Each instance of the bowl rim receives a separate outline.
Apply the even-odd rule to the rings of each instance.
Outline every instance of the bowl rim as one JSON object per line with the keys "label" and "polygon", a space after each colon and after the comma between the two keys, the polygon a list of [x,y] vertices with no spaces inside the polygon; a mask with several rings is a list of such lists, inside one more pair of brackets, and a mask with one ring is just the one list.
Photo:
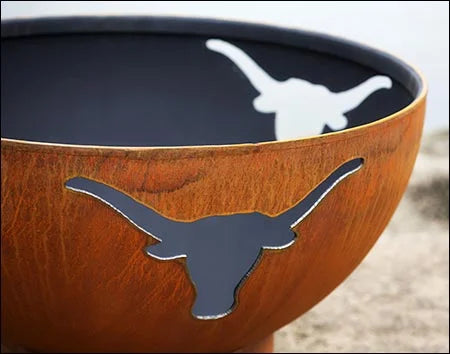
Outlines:
{"label": "bowl rim", "polygon": [[[330,55],[334,55],[363,65],[366,64],[342,53],[348,50],[365,54],[371,57],[376,57],[397,65],[414,77],[415,81],[409,84],[417,86],[415,95],[412,94],[409,88],[404,87],[415,97],[410,103],[401,109],[391,114],[368,123],[338,131],[286,140],[276,140],[253,143],[165,146],[134,146],[90,145],[44,142],[1,137],[1,142],[31,146],[41,146],[65,148],[134,151],[142,151],[168,149],[221,149],[229,147],[236,148],[260,147],[304,141],[312,142],[332,136],[347,134],[353,132],[359,133],[368,128],[382,125],[395,119],[403,117],[416,110],[426,98],[428,91],[428,84],[422,72],[414,65],[392,53],[349,39],[320,32],[248,21],[240,21],[188,16],[159,16],[155,15],[145,16],[60,16],[6,19],[1,21],[1,39],[42,35],[75,34],[91,34],[146,33],[167,34],[221,36],[241,40],[265,42],[318,51]],[[376,70],[373,63],[366,65]],[[326,47],[332,43],[333,51]]]}

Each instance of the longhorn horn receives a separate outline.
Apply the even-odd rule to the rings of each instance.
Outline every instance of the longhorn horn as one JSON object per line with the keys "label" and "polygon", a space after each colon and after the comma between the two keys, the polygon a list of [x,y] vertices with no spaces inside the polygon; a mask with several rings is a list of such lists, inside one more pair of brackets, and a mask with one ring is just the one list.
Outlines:
{"label": "longhorn horn", "polygon": [[335,94],[341,108],[342,113],[348,112],[352,110],[358,106],[370,95],[376,91],[383,89],[390,89],[392,86],[392,81],[389,77],[381,75],[377,75],[372,77],[359,85],[351,89]]}
{"label": "longhorn horn", "polygon": [[285,225],[290,225],[291,229],[299,224],[304,218],[310,214],[313,210],[338,183],[361,168],[363,164],[363,158],[355,158],[343,164],[334,171],[322,182],[317,186],[302,200],[296,205],[276,218],[277,221]]}
{"label": "longhorn horn", "polygon": [[268,74],[249,56],[241,49],[225,41],[218,39],[208,39],[206,43],[207,48],[211,50],[219,53],[229,58],[244,74],[249,80],[256,90],[257,90],[261,93],[280,83],[276,80]]}
{"label": "longhorn horn", "polygon": [[65,182],[65,187],[73,191],[83,193],[91,196],[101,201],[109,206],[122,215],[138,228],[152,237],[160,241],[168,237],[174,233],[175,229],[180,223],[166,218],[155,211],[147,207],[125,194],[117,190],[102,183],[94,181],[90,179],[82,177],[75,177]]}

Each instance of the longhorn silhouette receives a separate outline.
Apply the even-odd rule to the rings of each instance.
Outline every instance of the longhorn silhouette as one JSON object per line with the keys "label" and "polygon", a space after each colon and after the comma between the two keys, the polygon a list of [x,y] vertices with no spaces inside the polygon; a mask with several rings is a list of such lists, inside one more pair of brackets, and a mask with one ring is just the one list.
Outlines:
{"label": "longhorn silhouette", "polygon": [[269,217],[257,212],[241,214],[205,217],[195,221],[185,222],[172,220],[163,216],[156,211],[140,203],[123,193],[107,185],[82,177],[76,177],[68,180],[65,185],[68,189],[90,195],[105,203],[121,214],[142,231],[161,242],[146,247],[145,251],[148,255],[161,260],[169,260],[185,257],[188,271],[197,291],[197,295],[192,310],[193,315],[201,319],[216,319],[226,315],[232,311],[239,287],[256,265],[263,249],[283,249],[293,244],[296,236],[292,229],[306,217],[317,205],[341,180],[360,169],[364,159],[356,158],[343,164],[333,172],[321,183],[312,190],[303,200],[287,211],[275,217]]}
{"label": "longhorn silhouette", "polygon": [[238,47],[220,39],[208,39],[206,43],[207,48],[228,57],[246,76],[253,86],[260,94],[253,102],[254,108],[261,113],[275,113],[275,135],[277,140],[295,139],[300,137],[321,134],[326,124],[333,130],[341,130],[347,126],[348,121],[344,114],[359,106],[369,95],[382,88],[391,88],[392,84],[390,77],[379,75],[374,76],[354,88],[341,92],[333,93],[326,86],[311,83],[305,80],[297,78],[290,78],[285,81],[276,80],[263,70],[254,60]]}

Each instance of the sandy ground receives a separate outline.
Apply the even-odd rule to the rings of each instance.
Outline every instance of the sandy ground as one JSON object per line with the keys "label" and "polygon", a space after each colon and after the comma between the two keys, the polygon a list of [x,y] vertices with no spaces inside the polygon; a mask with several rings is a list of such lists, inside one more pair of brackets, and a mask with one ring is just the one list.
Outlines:
{"label": "sandy ground", "polygon": [[360,266],[331,294],[307,313],[277,332],[275,336],[275,352],[449,352],[449,145],[449,133],[445,131],[424,136],[421,149],[406,193],[386,230]]}

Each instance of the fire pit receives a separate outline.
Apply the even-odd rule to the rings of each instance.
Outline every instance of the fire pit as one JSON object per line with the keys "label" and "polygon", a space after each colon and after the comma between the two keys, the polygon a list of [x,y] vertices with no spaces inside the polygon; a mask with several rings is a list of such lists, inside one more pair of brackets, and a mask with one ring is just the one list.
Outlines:
{"label": "fire pit", "polygon": [[424,115],[426,88],[422,77],[411,66],[384,52],[326,35],[262,25],[198,19],[137,17],[127,18],[78,17],[2,21],[2,339],[7,346],[36,351],[113,351],[126,352],[271,350],[270,334],[310,309],[341,283],[359,264],[385,228],[405,190],[418,151]]}

